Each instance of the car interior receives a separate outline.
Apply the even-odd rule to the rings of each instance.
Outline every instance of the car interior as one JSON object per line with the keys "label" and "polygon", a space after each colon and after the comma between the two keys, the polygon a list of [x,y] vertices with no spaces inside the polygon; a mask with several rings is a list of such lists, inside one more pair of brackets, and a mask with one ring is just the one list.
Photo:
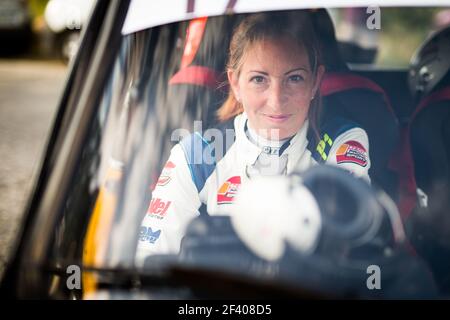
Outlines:
{"label": "car interior", "polygon": [[[415,240],[432,231],[437,221],[429,225],[427,230],[417,227],[422,222],[415,218],[417,211],[434,211],[441,218],[448,213],[450,190],[450,123],[450,75],[448,67],[445,75],[432,92],[417,99],[408,84],[409,70],[380,69],[359,67],[351,63],[359,49],[351,50],[351,46],[337,41],[332,19],[326,9],[311,10],[315,27],[321,41],[327,71],[321,86],[324,112],[346,117],[360,124],[368,132],[372,165],[370,173],[373,184],[387,192],[397,204],[402,218],[409,229],[411,242],[416,244]],[[228,45],[232,28],[239,20],[239,16],[209,19],[203,18],[184,24],[187,36],[183,39],[184,47],[195,42],[196,51],[188,60],[183,53],[182,61],[169,80],[170,90],[174,95],[186,88],[196,88],[188,92],[187,102],[210,106],[203,118],[211,126],[215,125],[214,116],[218,106],[224,101],[227,92],[220,84],[224,82],[225,68],[225,56],[220,54],[220,59],[210,60],[211,52],[226,52],[222,49]],[[431,251],[429,247],[418,246],[417,251],[432,265],[432,269],[438,274],[440,285],[448,290],[450,273],[448,273],[450,246],[446,245],[435,245]],[[423,191],[427,198],[427,206],[418,206],[417,186]],[[450,227],[441,231],[444,237],[450,237]],[[450,36],[450,26],[443,31]],[[214,35],[221,34],[220,40]],[[210,41],[200,41],[209,37]],[[205,95],[210,97],[204,102]]]}

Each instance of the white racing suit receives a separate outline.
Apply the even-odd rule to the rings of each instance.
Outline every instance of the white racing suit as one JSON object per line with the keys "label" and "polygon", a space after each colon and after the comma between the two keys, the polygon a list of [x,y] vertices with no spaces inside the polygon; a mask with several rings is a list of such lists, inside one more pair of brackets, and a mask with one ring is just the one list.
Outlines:
{"label": "white racing suit", "polygon": [[[219,215],[227,215],[240,186],[250,179],[252,170],[259,156],[266,152],[275,152],[270,148],[260,147],[249,140],[247,133],[247,118],[245,112],[224,124],[220,129],[224,137],[229,137],[229,130],[233,133],[232,141],[223,142],[222,148],[211,148],[212,143],[203,135],[196,133],[190,135],[175,145],[152,193],[152,199],[139,231],[136,263],[141,265],[147,255],[178,253],[183,235],[189,222],[200,214]],[[320,126],[321,140],[316,138],[307,120],[296,135],[275,151],[286,159],[283,174],[288,174],[294,171],[302,172],[315,165],[322,163],[339,166],[370,182],[368,174],[370,166],[368,135],[357,124],[342,118],[335,118],[330,121],[326,121]]]}

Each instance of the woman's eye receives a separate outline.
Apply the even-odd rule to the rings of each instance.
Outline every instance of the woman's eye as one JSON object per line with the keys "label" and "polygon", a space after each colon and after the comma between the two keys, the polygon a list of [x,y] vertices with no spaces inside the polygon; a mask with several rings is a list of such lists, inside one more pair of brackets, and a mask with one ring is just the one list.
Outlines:
{"label": "woman's eye", "polygon": [[304,78],[300,75],[293,75],[289,76],[289,81],[294,82],[300,82],[304,80]]}
{"label": "woman's eye", "polygon": [[265,79],[263,76],[255,76],[251,78],[250,81],[257,84],[261,84],[264,83]]}

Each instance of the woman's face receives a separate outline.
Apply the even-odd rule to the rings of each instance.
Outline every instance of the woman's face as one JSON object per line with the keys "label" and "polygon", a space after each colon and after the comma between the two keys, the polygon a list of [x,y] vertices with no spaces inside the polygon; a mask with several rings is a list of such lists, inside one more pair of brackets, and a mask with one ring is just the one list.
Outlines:
{"label": "woman's face", "polygon": [[307,117],[311,101],[315,94],[324,71],[323,65],[319,67],[317,77],[313,76],[306,49],[295,44],[291,39],[268,39],[257,42],[250,47],[244,55],[240,70],[238,72],[231,70],[227,71],[230,84],[236,99],[242,103],[244,109],[248,116],[250,126],[261,136],[274,140],[287,138],[298,132]]}

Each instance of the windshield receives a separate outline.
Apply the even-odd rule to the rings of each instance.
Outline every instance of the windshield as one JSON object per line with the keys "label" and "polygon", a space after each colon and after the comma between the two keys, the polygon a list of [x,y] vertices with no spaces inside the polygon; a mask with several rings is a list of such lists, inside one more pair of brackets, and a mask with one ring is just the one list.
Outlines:
{"label": "windshield", "polygon": [[[85,267],[133,270],[152,275],[167,271],[173,266],[221,272],[256,280],[263,280],[338,296],[377,297],[431,297],[448,293],[448,271],[442,271],[445,264],[425,249],[413,255],[408,248],[421,229],[415,223],[411,235],[407,222],[420,205],[406,193],[409,179],[404,170],[409,160],[400,154],[404,145],[400,129],[416,108],[417,100],[407,84],[409,61],[416,50],[432,32],[449,25],[448,10],[441,8],[347,8],[277,11],[255,14],[247,13],[197,18],[123,34],[121,47],[103,93],[79,167],[76,182],[66,203],[63,218],[56,231],[52,255],[57,264],[81,259]],[[415,181],[431,204],[433,200],[434,177],[428,185],[425,178]],[[87,275],[83,279],[84,291],[92,292],[100,279]],[[87,222],[77,218],[80,211],[91,213]],[[70,232],[77,226],[84,230],[82,234]],[[443,188],[436,201],[447,197]],[[405,291],[410,279],[419,279]],[[92,200],[88,204],[79,200],[87,197]],[[441,243],[438,247],[447,252],[446,245]],[[437,147],[444,154],[444,145]]]}

